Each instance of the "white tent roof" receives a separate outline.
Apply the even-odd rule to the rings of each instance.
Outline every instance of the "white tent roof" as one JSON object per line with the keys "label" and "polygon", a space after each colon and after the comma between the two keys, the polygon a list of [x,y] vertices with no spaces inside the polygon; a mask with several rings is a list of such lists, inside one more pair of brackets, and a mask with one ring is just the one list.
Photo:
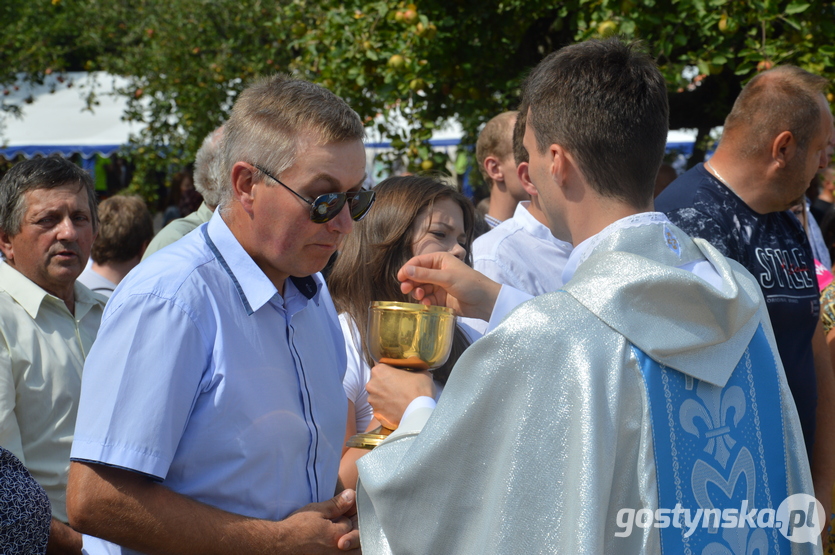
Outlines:
{"label": "white tent roof", "polygon": [[[21,113],[20,118],[0,113],[0,156],[11,158],[21,153],[28,158],[34,155],[59,152],[66,156],[80,152],[86,159],[97,153],[107,156],[128,142],[129,135],[138,133],[142,128],[141,124],[126,122],[122,118],[127,103],[126,99],[113,93],[114,89],[128,84],[126,79],[101,72],[92,73],[80,72],[71,72],[63,74],[47,76],[43,85],[32,85],[21,82],[3,92],[2,102],[19,106]],[[95,93],[96,103],[88,110],[86,99],[91,92]]]}

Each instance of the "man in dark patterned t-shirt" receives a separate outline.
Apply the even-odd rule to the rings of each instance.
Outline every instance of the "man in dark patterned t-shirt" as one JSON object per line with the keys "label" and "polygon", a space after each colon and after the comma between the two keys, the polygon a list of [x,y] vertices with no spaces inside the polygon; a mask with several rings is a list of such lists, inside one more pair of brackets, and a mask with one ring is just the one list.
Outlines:
{"label": "man in dark patterned t-shirt", "polygon": [[726,120],[721,143],[710,160],[693,168],[674,181],[656,200],[656,207],[690,235],[707,239],[726,256],[740,262],[757,278],[766,301],[780,355],[802,424],[818,496],[827,507],[835,475],[835,451],[832,436],[835,401],[835,383],[819,318],[820,308],[813,255],[802,226],[788,209],[801,197],[816,172],[828,164],[827,148],[833,136],[833,118],[823,92],[828,81],[792,66],[782,66],[758,75],[741,92]]}

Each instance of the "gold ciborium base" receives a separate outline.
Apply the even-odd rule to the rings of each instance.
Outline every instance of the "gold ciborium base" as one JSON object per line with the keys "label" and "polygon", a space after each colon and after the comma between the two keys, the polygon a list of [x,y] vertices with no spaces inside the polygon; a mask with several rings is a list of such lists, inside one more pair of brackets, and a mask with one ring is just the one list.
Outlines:
{"label": "gold ciborium base", "polygon": [[346,442],[346,446],[350,447],[370,450],[373,449],[382,443],[393,431],[393,430],[381,426],[369,432],[357,434],[353,436]]}

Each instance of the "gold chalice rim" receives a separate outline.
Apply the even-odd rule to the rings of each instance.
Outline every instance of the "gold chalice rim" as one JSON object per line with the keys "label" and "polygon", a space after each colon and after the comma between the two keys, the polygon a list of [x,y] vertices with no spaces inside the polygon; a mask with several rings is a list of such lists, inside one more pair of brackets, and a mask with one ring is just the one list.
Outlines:
{"label": "gold chalice rim", "polygon": [[454,315],[454,311],[450,308],[436,305],[425,305],[421,304],[396,301],[372,301],[370,309],[382,309],[395,311],[414,312],[420,312],[432,314],[443,314]]}

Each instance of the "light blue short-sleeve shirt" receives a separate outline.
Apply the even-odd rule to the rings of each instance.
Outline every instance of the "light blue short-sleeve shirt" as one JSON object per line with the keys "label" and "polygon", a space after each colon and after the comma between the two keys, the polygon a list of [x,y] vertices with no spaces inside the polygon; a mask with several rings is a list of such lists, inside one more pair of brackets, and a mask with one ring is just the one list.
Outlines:
{"label": "light blue short-sleeve shirt", "polygon": [[[152,476],[172,490],[227,511],[258,518],[280,520],[305,504],[333,497],[346,425],[347,402],[342,386],[346,363],[344,342],[333,304],[321,276],[287,279],[284,298],[237,241],[217,212],[207,224],[141,263],[125,278],[107,304],[99,334],[85,365],[76,431],[70,458],[121,467]],[[113,552],[113,546],[96,547],[97,540],[85,536],[85,549],[90,553]]]}

